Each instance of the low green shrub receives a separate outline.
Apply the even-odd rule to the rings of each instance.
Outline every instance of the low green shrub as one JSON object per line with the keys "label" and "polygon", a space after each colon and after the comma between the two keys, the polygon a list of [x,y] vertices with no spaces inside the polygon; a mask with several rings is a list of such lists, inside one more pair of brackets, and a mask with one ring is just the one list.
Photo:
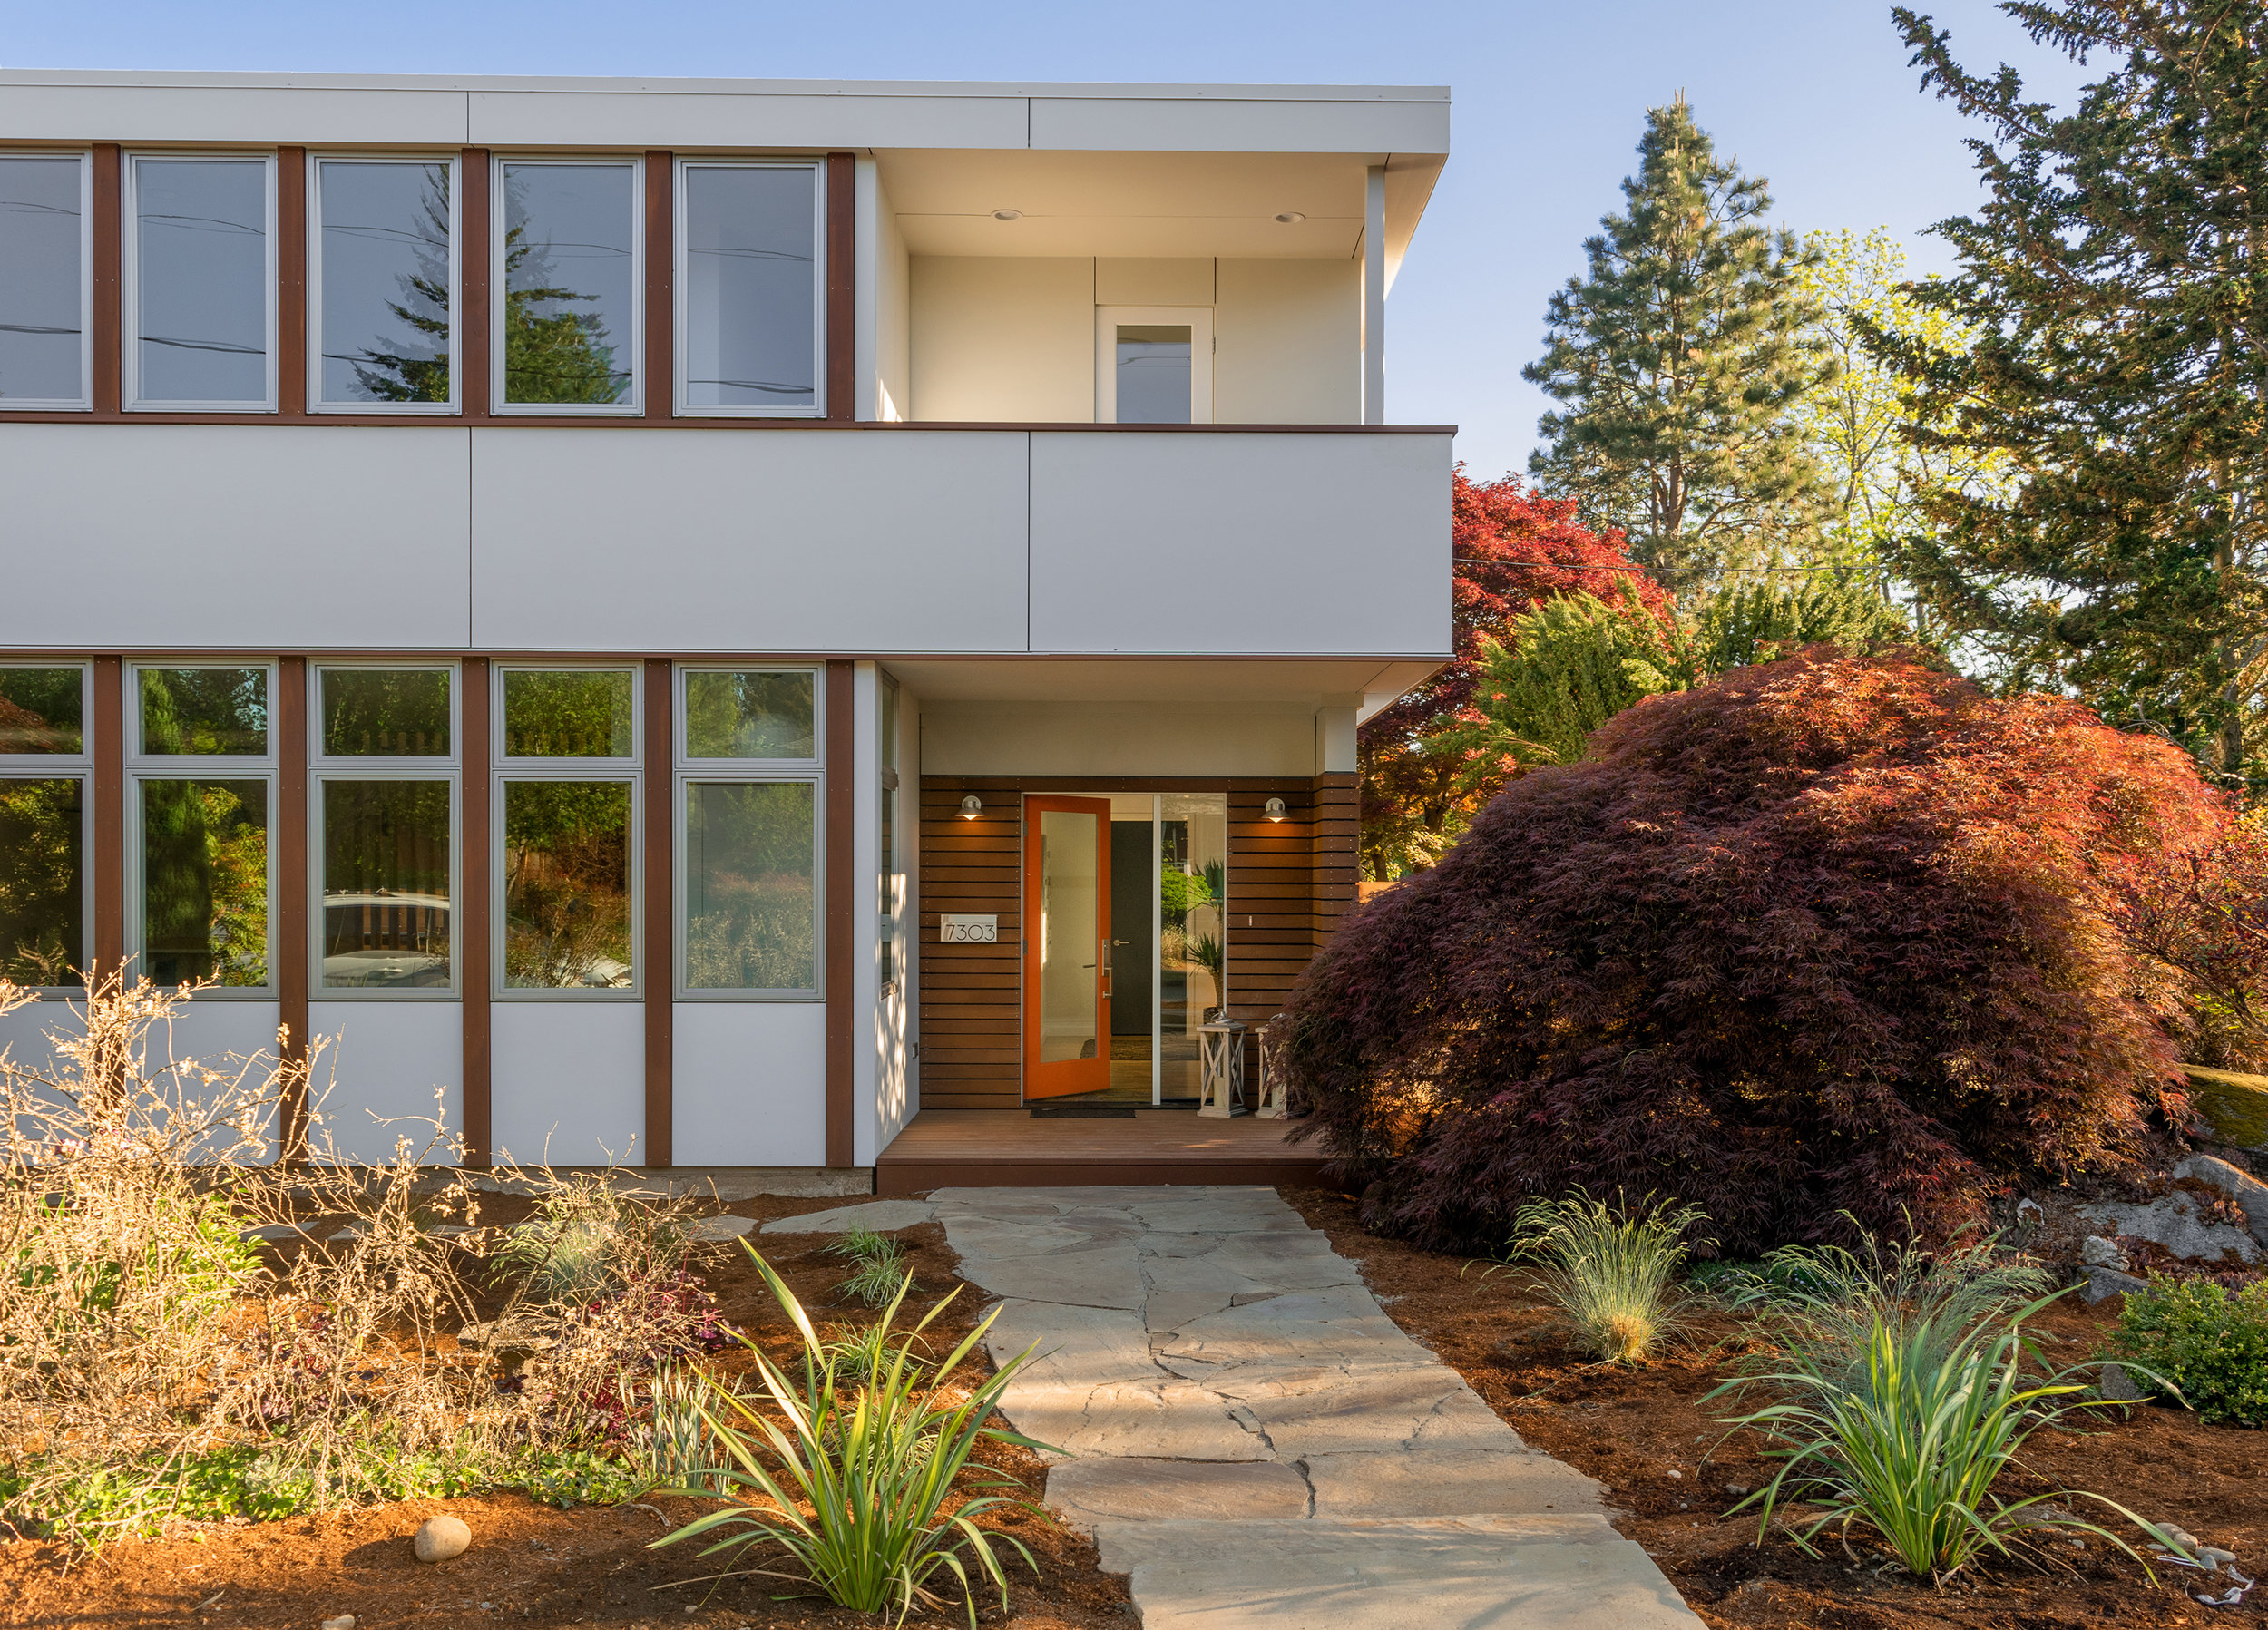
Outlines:
{"label": "low green shrub", "polygon": [[1633,1363],[1651,1354],[1677,1327],[1686,1298],[1675,1284],[1688,1253],[1683,1236],[1706,1218],[1697,1207],[1645,1196],[1633,1206],[1608,1203],[1579,1189],[1559,1200],[1530,1202],[1516,1213],[1514,1239],[1502,1266],[1540,1263],[1539,1292],[1562,1314],[1583,1348],[1602,1361]]}
{"label": "low green shrub", "polygon": [[[707,1537],[701,1557],[771,1550],[796,1571],[758,1565],[741,1571],[803,1583],[836,1605],[902,1621],[917,1606],[940,1611],[945,1603],[930,1586],[941,1572],[957,1580],[973,1630],[977,1619],[973,1567],[998,1586],[1004,1609],[1008,1586],[993,1544],[1005,1543],[1037,1572],[1037,1563],[1019,1540],[978,1528],[974,1518],[1010,1501],[1022,1484],[970,1459],[987,1440],[1045,1450],[1050,1447],[983,1423],[1035,1351],[1029,1348],[972,1385],[956,1378],[998,1315],[989,1313],[932,1371],[911,1356],[919,1336],[953,1298],[948,1294],[893,1344],[888,1364],[855,1381],[842,1372],[841,1349],[822,1340],[796,1296],[759,1254],[746,1248],[799,1336],[802,1349],[799,1383],[750,1342],[766,1410],[737,1393],[715,1393],[735,1419],[708,1418],[731,1463],[705,1471],[702,1488],[725,1491],[727,1503],[654,1543],[660,1547]],[[912,1279],[902,1282],[878,1323],[885,1332],[894,1325]],[[969,1493],[948,1513],[948,1501]]]}
{"label": "low green shrub", "polygon": [[[2165,1396],[2173,1390],[2204,1421],[2256,1428],[2268,1426],[2268,1280],[2256,1280],[2234,1293],[2208,1278],[2177,1280],[2153,1274],[2148,1291],[2127,1293],[2120,1321],[2101,1354],[2136,1368],[2136,1382],[2152,1396]],[[2172,1387],[2161,1387],[2138,1369],[2145,1365]]]}

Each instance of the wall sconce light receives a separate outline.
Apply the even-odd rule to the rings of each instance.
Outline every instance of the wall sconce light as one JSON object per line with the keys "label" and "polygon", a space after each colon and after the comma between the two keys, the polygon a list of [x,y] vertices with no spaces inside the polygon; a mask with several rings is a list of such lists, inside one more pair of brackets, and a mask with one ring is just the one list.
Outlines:
{"label": "wall sconce light", "polygon": [[1287,808],[1284,799],[1279,796],[1272,796],[1265,803],[1264,813],[1266,820],[1273,823],[1279,823],[1286,819]]}
{"label": "wall sconce light", "polygon": [[966,820],[975,820],[981,814],[983,807],[980,797],[973,793],[964,796],[960,802],[960,818]]}

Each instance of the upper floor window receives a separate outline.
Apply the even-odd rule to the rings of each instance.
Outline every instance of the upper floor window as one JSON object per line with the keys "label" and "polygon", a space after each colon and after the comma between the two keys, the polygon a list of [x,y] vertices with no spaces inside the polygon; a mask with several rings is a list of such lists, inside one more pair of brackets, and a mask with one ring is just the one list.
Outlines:
{"label": "upper floor window", "polygon": [[455,161],[445,159],[407,160],[324,157],[311,161],[312,238],[310,333],[317,342],[310,360],[308,402],[313,408],[447,413],[455,409],[455,346],[451,301],[456,285]]}
{"label": "upper floor window", "polygon": [[273,410],[276,392],[274,362],[275,295],[273,160],[268,157],[183,157],[137,155],[130,161],[127,215],[127,399],[132,407],[175,410]]}
{"label": "upper floor window", "polygon": [[821,188],[817,166],[811,164],[688,162],[679,168],[677,332],[680,367],[676,410],[680,415],[814,415],[825,410],[818,382],[823,374]]}
{"label": "upper floor window", "polygon": [[1097,420],[1107,424],[1209,424],[1213,417],[1213,311],[1207,307],[1103,307],[1097,308]]}
{"label": "upper floor window", "polygon": [[90,367],[90,167],[83,155],[0,155],[0,407],[86,409]]}
{"label": "upper floor window", "polygon": [[495,401],[499,411],[633,414],[640,408],[641,166],[634,161],[502,160],[496,167],[502,229],[495,243]]}

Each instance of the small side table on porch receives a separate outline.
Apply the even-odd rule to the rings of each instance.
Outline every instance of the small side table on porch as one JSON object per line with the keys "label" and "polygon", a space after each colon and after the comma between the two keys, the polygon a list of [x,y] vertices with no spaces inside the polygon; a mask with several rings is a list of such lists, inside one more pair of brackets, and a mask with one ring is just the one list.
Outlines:
{"label": "small side table on porch", "polygon": [[1256,1027],[1258,1075],[1258,1100],[1254,1112],[1257,1118],[1279,1119],[1287,1118],[1287,1092],[1279,1060],[1274,1050],[1272,1029],[1284,1016],[1279,1015]]}
{"label": "small side table on porch", "polygon": [[1246,1026],[1236,1021],[1215,1021],[1198,1026],[1201,1059],[1201,1086],[1198,1115],[1227,1119],[1246,1112],[1243,1103],[1244,1060],[1243,1045]]}

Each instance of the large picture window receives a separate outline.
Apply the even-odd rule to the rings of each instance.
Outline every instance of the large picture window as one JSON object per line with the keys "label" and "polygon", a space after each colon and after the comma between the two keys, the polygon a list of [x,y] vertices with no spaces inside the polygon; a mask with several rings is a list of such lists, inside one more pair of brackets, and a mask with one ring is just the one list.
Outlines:
{"label": "large picture window", "polygon": [[265,991],[270,986],[269,939],[273,896],[270,834],[275,771],[268,721],[274,673],[265,666],[151,665],[133,669],[134,716],[129,739],[135,889],[131,907],[132,947],[138,972],[160,984],[212,982],[224,990]]}
{"label": "large picture window", "polygon": [[822,187],[816,164],[686,163],[679,166],[678,318],[679,367],[676,411],[689,415],[814,415],[823,412],[823,267]]}
{"label": "large picture window", "polygon": [[0,408],[83,409],[90,406],[90,167],[84,155],[0,154]]}
{"label": "large picture window", "polygon": [[441,667],[319,665],[314,670],[313,794],[310,813],[320,836],[310,844],[322,921],[315,940],[316,988],[326,994],[444,998],[455,991],[455,796],[454,669]]}
{"label": "large picture window", "polygon": [[455,161],[328,158],[311,161],[311,331],[317,341],[310,361],[308,401],[313,408],[449,413],[455,407],[455,342],[452,317],[456,285]]}
{"label": "large picture window", "polygon": [[633,162],[505,160],[496,162],[502,229],[495,246],[495,402],[499,411],[626,414],[639,411],[642,266],[640,167]]}
{"label": "large picture window", "polygon": [[272,410],[275,405],[274,342],[273,161],[266,157],[183,157],[137,155],[128,164],[128,405],[163,410]]}
{"label": "large picture window", "polygon": [[87,671],[83,665],[0,665],[0,977],[28,987],[59,989],[77,985],[88,949],[86,855],[89,833],[88,785],[92,769],[85,733]]}
{"label": "large picture window", "polygon": [[504,669],[496,678],[498,800],[495,876],[502,992],[635,993],[640,988],[638,898],[638,742],[635,672],[627,669]]}

